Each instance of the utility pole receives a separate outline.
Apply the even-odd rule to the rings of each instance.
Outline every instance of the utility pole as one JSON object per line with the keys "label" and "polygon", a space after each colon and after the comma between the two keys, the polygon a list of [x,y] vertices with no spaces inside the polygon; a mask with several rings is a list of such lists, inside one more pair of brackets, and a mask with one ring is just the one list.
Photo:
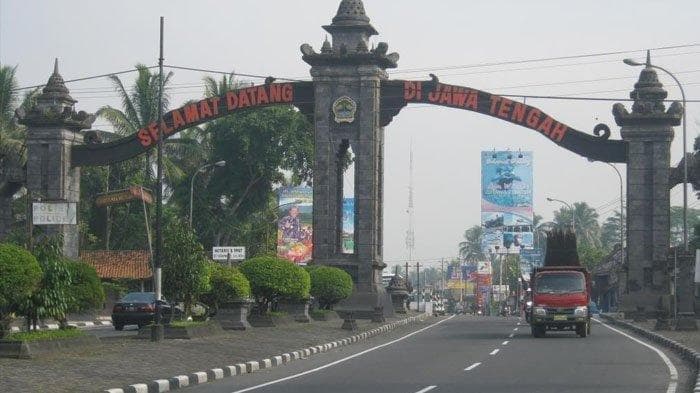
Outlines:
{"label": "utility pole", "polygon": [[420,312],[420,302],[421,298],[420,285],[420,263],[416,261],[417,277],[417,311]]}
{"label": "utility pole", "polygon": [[444,279],[444,259],[445,258],[441,259],[441,293],[444,293],[445,286]]}

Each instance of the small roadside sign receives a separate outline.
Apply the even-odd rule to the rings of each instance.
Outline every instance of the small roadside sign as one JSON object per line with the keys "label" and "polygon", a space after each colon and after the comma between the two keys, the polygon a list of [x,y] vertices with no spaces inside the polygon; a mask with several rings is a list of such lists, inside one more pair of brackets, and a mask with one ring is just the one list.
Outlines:
{"label": "small roadside sign", "polygon": [[212,259],[217,261],[238,260],[245,260],[245,247],[240,246],[238,247],[213,247],[212,252]]}
{"label": "small roadside sign", "polygon": [[33,202],[32,207],[32,216],[34,225],[75,225],[77,222],[76,214],[77,210],[77,204],[73,202]]}

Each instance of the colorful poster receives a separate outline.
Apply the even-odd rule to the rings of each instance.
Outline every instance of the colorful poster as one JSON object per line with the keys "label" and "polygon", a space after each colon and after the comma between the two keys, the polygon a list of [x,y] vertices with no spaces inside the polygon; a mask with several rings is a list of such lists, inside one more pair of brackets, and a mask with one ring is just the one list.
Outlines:
{"label": "colorful poster", "polygon": [[533,194],[533,157],[532,152],[497,151],[485,151],[481,153],[482,171],[482,202],[481,210],[484,233],[482,244],[482,249],[485,254],[492,253],[518,253],[522,250],[533,246],[534,237],[532,232],[533,210],[532,204]]}
{"label": "colorful poster", "polygon": [[447,270],[447,289],[465,289],[465,293],[474,293],[474,289],[476,284],[476,272],[477,266],[474,264],[467,264],[459,266],[453,265],[448,265]]}
{"label": "colorful poster", "polygon": [[347,198],[343,198],[342,237],[342,252],[345,254],[351,254],[355,253],[354,232],[355,213],[354,206],[354,198]]}
{"label": "colorful poster", "polygon": [[313,192],[311,187],[299,186],[281,188],[278,192],[278,213],[280,218],[278,222],[277,253],[279,257],[284,258],[299,264],[306,264],[312,257],[312,251],[313,247],[312,238],[312,210]]}

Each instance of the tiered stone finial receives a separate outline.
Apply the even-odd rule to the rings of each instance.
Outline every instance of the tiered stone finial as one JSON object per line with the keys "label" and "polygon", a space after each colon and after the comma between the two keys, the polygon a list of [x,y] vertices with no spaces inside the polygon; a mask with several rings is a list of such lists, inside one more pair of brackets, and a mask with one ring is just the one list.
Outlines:
{"label": "tiered stone finial", "polygon": [[59,72],[58,65],[58,59],[55,59],[53,71],[41,93],[37,98],[35,106],[26,111],[20,108],[15,111],[20,123],[29,126],[61,126],[74,131],[89,128],[95,120],[95,116],[87,113],[83,111],[75,112],[74,105],[77,101],[71,97],[63,79]]}
{"label": "tiered stone finial", "polygon": [[651,64],[650,53],[648,50],[647,55],[646,64],[634,86],[634,90],[630,92],[630,97],[634,100],[631,114],[622,104],[618,103],[613,106],[613,113],[617,124],[621,126],[632,124],[638,124],[640,120],[647,121],[650,117],[658,118],[658,122],[672,125],[676,125],[680,124],[682,112],[682,105],[675,101],[666,112],[664,102],[668,95],[659,79],[656,71]]}
{"label": "tiered stone finial", "polygon": [[330,25],[322,26],[325,30],[331,34],[332,42],[326,38],[321,47],[321,53],[317,53],[309,44],[302,44],[301,49],[304,61],[312,65],[353,64],[375,64],[384,69],[389,68],[396,68],[399,57],[397,53],[387,54],[388,45],[380,42],[376,49],[369,50],[370,44],[369,40],[372,35],[378,35],[377,31],[370,23],[370,19],[366,14],[362,0],[342,0],[337,12]]}

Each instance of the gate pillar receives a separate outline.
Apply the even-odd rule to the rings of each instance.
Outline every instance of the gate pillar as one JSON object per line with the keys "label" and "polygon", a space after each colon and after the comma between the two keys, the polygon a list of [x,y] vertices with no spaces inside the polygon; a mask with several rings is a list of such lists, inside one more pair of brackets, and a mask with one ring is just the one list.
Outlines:
{"label": "gate pillar", "polygon": [[[382,238],[384,130],[380,123],[380,81],[387,79],[386,68],[396,68],[398,54],[387,54],[387,43],[381,43],[374,49],[369,50],[369,38],[378,33],[370,23],[361,0],[343,0],[331,24],[323,28],[332,35],[332,44],[327,38],[318,54],[307,44],[302,45],[303,60],[310,64],[315,90],[315,157],[313,187],[314,193],[313,225],[314,231],[313,261],[317,264],[342,268],[352,276],[355,286],[353,295],[335,309],[352,313],[355,318],[371,318],[380,306],[386,313],[391,313],[392,307],[381,283],[381,272],[385,265],[382,261]],[[354,252],[344,254],[342,244],[342,216],[343,178],[346,153],[351,148],[355,158],[354,189],[355,201]]]}
{"label": "gate pillar", "polygon": [[[58,70],[58,61],[56,60],[53,73],[37,99],[35,106],[26,112],[18,109],[17,114],[20,124],[27,126],[26,139],[27,151],[26,184],[32,200],[57,201],[79,203],[80,193],[80,169],[71,165],[71,146],[84,142],[80,130],[89,128],[95,119],[93,115],[83,112],[75,112],[74,105],[77,101],[71,97]],[[79,245],[79,234],[78,225],[48,225],[42,227],[44,233],[48,235],[60,234],[63,238],[63,255],[74,259],[78,257]]]}
{"label": "gate pillar", "polygon": [[634,100],[631,113],[621,104],[614,104],[613,111],[616,122],[621,128],[622,139],[628,143],[627,160],[627,232],[626,275],[623,271],[621,294],[621,310],[631,317],[642,318],[668,315],[670,282],[669,278],[670,212],[670,145],[674,135],[672,127],[681,124],[682,106],[675,101],[666,112],[664,103],[667,93],[659,81],[655,70],[648,66],[650,62],[647,57],[647,66],[641,71],[639,79],[629,96]]}

